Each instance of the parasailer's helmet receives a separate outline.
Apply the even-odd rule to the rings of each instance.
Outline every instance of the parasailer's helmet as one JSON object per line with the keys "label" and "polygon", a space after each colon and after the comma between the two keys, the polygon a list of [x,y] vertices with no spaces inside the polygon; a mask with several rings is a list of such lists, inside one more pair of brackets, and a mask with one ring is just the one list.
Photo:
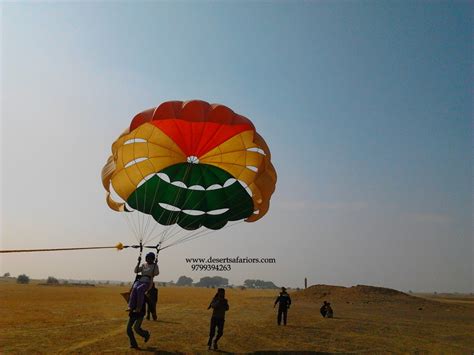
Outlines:
{"label": "parasailer's helmet", "polygon": [[149,252],[149,254],[148,252],[145,258],[146,261],[151,263],[155,261],[155,254],[153,252]]}

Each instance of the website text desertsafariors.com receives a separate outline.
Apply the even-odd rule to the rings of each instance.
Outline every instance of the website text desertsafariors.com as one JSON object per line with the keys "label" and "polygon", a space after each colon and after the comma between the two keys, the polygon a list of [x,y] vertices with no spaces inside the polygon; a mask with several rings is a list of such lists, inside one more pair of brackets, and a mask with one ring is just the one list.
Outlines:
{"label": "website text desertsafariors.com", "polygon": [[212,257],[204,258],[185,258],[186,263],[191,264],[191,271],[231,271],[231,264],[246,264],[251,263],[260,264],[276,264],[276,258],[258,258],[240,257],[238,256],[230,258],[229,257],[221,258],[216,258]]}

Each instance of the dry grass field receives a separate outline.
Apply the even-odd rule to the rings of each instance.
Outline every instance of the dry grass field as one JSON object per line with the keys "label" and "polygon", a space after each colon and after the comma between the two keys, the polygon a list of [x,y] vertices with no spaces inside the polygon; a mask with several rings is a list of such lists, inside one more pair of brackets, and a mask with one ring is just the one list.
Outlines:
{"label": "dry grass field", "polygon": [[[289,325],[277,327],[273,301],[278,292],[269,290],[226,290],[230,308],[226,318],[225,333],[220,342],[220,352],[241,353],[295,352],[346,353],[422,353],[471,354],[474,349],[474,299],[467,296],[459,300],[447,297],[419,298],[384,289],[365,287],[342,288],[331,286],[314,286],[304,291],[292,293],[294,304],[289,312]],[[127,318],[126,305],[120,294],[127,287],[107,286],[86,287],[72,286],[17,285],[11,282],[0,282],[0,353],[136,353],[129,346],[125,330]],[[139,338],[142,353],[208,353],[206,348],[210,311],[205,310],[216,290],[201,288],[177,288],[165,287],[160,289],[158,321],[144,321],[144,327],[153,333],[147,345]],[[324,319],[318,314],[321,300],[331,301],[336,318]]]}

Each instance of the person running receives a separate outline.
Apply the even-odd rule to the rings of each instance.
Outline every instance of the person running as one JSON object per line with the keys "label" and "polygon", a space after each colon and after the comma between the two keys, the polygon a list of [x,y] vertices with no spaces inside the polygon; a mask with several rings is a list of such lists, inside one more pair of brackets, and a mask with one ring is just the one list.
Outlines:
{"label": "person running", "polygon": [[134,271],[136,274],[141,273],[141,275],[138,279],[133,285],[130,296],[128,306],[129,304],[129,310],[133,312],[140,312],[145,302],[145,295],[146,291],[150,289],[153,283],[153,278],[159,274],[159,269],[155,255],[152,251],[145,256],[146,263],[141,265],[136,265]]}
{"label": "person running", "polygon": [[134,333],[134,331],[143,338],[145,343],[149,340],[150,336],[150,332],[143,329],[141,327],[145,314],[145,303],[143,303],[141,308],[139,312],[129,311],[129,319],[127,325],[127,329],[126,331],[130,341],[130,348],[139,349]]}
{"label": "person running", "polygon": [[280,294],[275,301],[274,305],[274,309],[277,303],[279,304],[278,311],[277,320],[277,324],[281,326],[282,316],[283,318],[283,324],[286,325],[287,323],[287,314],[288,310],[290,307],[291,303],[291,299],[289,295],[286,291],[286,287],[282,287],[281,290]]}
{"label": "person running", "polygon": [[152,283],[152,286],[148,291],[146,295],[147,312],[146,319],[150,321],[150,315],[152,315],[154,321],[158,320],[157,319],[157,315],[156,311],[158,296],[158,289],[156,288],[154,283]]}
{"label": "person running", "polygon": [[[225,316],[225,312],[229,310],[229,307],[227,299],[225,299],[225,289],[219,288],[216,294],[209,305],[208,310],[211,308],[213,309],[210,325],[210,331],[208,343],[208,349],[211,349],[211,345],[213,344],[214,351],[218,349],[218,340],[222,337],[224,330]],[[214,339],[216,327],[217,327],[217,335],[215,339]]]}

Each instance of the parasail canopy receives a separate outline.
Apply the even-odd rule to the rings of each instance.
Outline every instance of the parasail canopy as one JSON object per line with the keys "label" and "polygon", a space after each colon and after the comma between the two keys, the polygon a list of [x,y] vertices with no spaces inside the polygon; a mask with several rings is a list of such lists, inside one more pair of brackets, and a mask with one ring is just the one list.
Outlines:
{"label": "parasail canopy", "polygon": [[[126,213],[134,211],[139,212],[138,223],[131,223],[139,242],[152,238],[149,228],[150,222],[143,217],[149,216],[160,225],[192,231],[203,227],[203,231],[222,229],[228,222],[237,221],[255,222],[267,213],[277,178],[271,159],[270,150],[249,119],[234,112],[226,106],[195,100],[186,102],[170,101],[136,115],[129,126],[112,145],[112,153],[102,171],[102,180],[106,193],[107,204],[113,210]],[[164,228],[161,233],[160,243],[174,235]]]}

